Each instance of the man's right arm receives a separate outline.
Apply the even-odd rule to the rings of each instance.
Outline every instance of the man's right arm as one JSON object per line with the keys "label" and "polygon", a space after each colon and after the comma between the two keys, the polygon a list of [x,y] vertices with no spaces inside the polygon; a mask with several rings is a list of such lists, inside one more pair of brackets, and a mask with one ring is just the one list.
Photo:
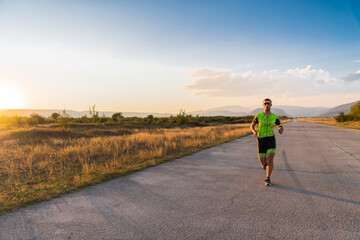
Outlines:
{"label": "man's right arm", "polygon": [[253,133],[253,136],[256,137],[257,137],[257,132],[255,128],[255,127],[258,123],[258,120],[256,116],[255,117],[250,127]]}

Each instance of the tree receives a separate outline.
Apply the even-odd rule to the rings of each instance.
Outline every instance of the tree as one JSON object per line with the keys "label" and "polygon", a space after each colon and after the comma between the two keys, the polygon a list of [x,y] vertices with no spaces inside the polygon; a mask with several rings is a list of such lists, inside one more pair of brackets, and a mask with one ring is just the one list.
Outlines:
{"label": "tree", "polygon": [[112,116],[113,121],[117,122],[123,118],[123,114],[120,112],[116,112],[118,113],[114,113]]}
{"label": "tree", "polygon": [[351,107],[351,114],[353,118],[353,120],[357,121],[360,120],[360,102],[359,102],[355,104]]}
{"label": "tree", "polygon": [[86,114],[81,117],[81,122],[84,123],[89,123],[89,119]]}
{"label": "tree", "polygon": [[46,121],[44,117],[36,113],[32,113],[30,117],[27,122],[28,122],[29,125],[44,124]]}
{"label": "tree", "polygon": [[186,123],[187,121],[185,110],[180,109],[180,111],[176,118],[176,121],[177,125],[181,125]]}
{"label": "tree", "polygon": [[357,103],[351,106],[351,112],[348,114],[344,114],[344,112],[340,112],[338,116],[335,117],[335,119],[337,122],[354,121],[359,121],[360,119],[360,102]]}
{"label": "tree", "polygon": [[70,127],[70,114],[67,113],[65,107],[64,110],[63,110],[58,118],[58,122],[59,128],[63,129],[65,131],[69,129]]}
{"label": "tree", "polygon": [[60,115],[59,113],[55,112],[51,114],[51,118],[54,118],[52,119],[57,120]]}
{"label": "tree", "polygon": [[99,118],[99,112],[95,110],[96,105],[94,103],[94,105],[89,107],[89,111],[90,117],[91,118],[93,122],[97,122],[97,121]]}
{"label": "tree", "polygon": [[154,117],[152,116],[154,115],[149,115],[146,117],[146,121],[150,123],[153,122]]}
{"label": "tree", "polygon": [[344,112],[339,112],[339,115],[335,117],[335,120],[338,122],[352,121],[354,119],[352,115],[350,114],[344,114]]}

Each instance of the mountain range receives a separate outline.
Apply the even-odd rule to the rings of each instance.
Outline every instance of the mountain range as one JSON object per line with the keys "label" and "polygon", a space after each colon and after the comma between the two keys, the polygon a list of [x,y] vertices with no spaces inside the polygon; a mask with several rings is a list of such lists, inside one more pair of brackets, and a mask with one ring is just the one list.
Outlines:
{"label": "mountain range", "polygon": [[[351,106],[359,102],[360,100],[353,102],[340,105],[332,108],[320,107],[306,107],[282,105],[278,105],[272,108],[272,112],[280,116],[299,117],[326,117],[337,116],[339,112],[343,112],[346,114],[350,112]],[[213,108],[205,110],[201,110],[189,112],[187,114],[203,116],[241,116],[254,115],[263,110],[263,108],[252,109],[238,105],[234,105],[230,106],[226,106]],[[57,109],[49,109],[45,110],[37,109],[4,109],[0,111],[0,115],[9,116],[29,116],[34,113],[47,117],[51,116],[52,113],[56,112],[58,113],[62,111]],[[152,114],[155,117],[168,117],[172,115],[174,116],[178,113],[168,113],[134,112],[122,112],[124,117],[145,117]],[[72,117],[77,118],[85,115],[89,116],[89,111],[79,111],[67,110],[66,112]],[[99,116],[111,117],[116,112],[107,111],[103,112],[99,111]]]}
{"label": "mountain range", "polygon": [[[277,114],[278,116],[301,117],[328,117],[335,116],[339,115],[339,112],[343,112],[347,114],[351,112],[351,106],[359,102],[360,100],[357,101],[340,105],[332,108],[320,107],[305,107],[297,106],[281,105],[277,105],[271,109],[273,113]],[[252,110],[248,108],[240,106],[223,106],[225,107],[210,108],[212,109],[189,112],[193,115],[216,116],[239,116],[254,115],[264,110],[263,108],[259,108]]]}
{"label": "mountain range", "polygon": [[[55,113],[60,113],[64,110],[54,109],[51,110],[47,109],[2,109],[4,110],[0,110],[0,117],[1,115],[8,116],[23,116],[27,117],[31,116],[31,114],[35,113],[45,117],[49,117],[52,113],[57,112]],[[156,113],[136,112],[121,112],[124,117],[147,117],[148,115],[152,115],[158,117],[168,117],[172,115],[176,115],[177,114],[167,113]],[[66,113],[75,118],[79,118],[86,115],[87,115],[88,118],[90,116],[89,111],[82,111],[66,110]],[[103,111],[99,111],[99,116],[111,117],[115,112],[107,111],[101,112]]]}
{"label": "mountain range", "polygon": [[343,113],[347,114],[351,112],[351,106],[352,106],[357,103],[360,102],[360,100],[354,102],[341,105],[338,106],[333,108],[329,109],[326,111],[320,114],[319,117],[327,117],[339,115],[339,112],[345,112]]}

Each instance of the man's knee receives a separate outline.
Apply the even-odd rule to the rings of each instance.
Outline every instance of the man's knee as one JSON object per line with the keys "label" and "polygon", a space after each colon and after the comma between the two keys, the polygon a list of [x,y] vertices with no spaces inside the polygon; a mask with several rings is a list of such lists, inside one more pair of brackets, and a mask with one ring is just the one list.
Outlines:
{"label": "man's knee", "polygon": [[271,152],[269,152],[266,154],[266,158],[269,159],[273,159],[275,155],[275,153]]}
{"label": "man's knee", "polygon": [[272,153],[267,153],[267,154],[266,158],[270,165],[271,164],[273,163],[274,155],[276,154]]}
{"label": "man's knee", "polygon": [[264,165],[266,162],[266,157],[259,157],[260,162]]}

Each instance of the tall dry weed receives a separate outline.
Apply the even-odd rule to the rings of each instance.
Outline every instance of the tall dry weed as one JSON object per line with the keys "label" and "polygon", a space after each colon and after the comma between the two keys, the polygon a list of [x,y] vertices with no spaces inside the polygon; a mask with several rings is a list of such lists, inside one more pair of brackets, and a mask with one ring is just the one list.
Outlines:
{"label": "tall dry weed", "polygon": [[299,120],[304,121],[316,123],[325,124],[327,125],[341,127],[353,129],[360,129],[360,121],[351,121],[341,122],[337,122],[334,117],[327,117],[325,118],[299,118]]}
{"label": "tall dry weed", "polygon": [[235,125],[228,125],[205,127],[141,130],[134,130],[131,135],[68,138],[48,138],[44,140],[30,141],[24,141],[20,138],[5,138],[1,140],[0,149],[0,212],[15,208],[24,204],[51,198],[60,194],[85,186],[100,182],[128,172],[141,169],[148,166],[152,166],[169,159],[185,155],[213,145],[232,140],[250,133],[249,124],[239,124]]}

